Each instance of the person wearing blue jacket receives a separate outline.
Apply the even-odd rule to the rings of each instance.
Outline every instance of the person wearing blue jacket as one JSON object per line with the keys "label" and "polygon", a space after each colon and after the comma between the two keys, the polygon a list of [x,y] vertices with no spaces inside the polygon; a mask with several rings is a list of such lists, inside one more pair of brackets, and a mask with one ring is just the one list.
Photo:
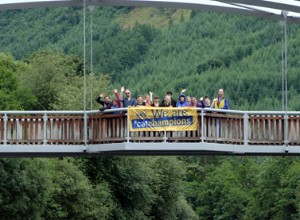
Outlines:
{"label": "person wearing blue jacket", "polygon": [[177,103],[176,102],[176,107],[188,107],[189,105],[190,104],[186,101],[186,97],[182,92],[179,96],[179,99]]}

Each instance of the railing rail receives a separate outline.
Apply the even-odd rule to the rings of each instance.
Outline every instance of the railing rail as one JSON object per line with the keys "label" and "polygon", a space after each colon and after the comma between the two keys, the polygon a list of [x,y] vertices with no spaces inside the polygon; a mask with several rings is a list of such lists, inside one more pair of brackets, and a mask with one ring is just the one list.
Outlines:
{"label": "railing rail", "polygon": [[197,108],[198,114],[198,125],[196,131],[170,131],[164,132],[158,131],[130,132],[127,117],[127,108],[120,109],[110,109],[103,112],[93,111],[0,111],[0,143],[3,145],[19,145],[24,144],[37,145],[66,145],[75,144],[85,145],[107,143],[132,142],[193,142],[224,143],[244,145],[300,145],[300,112],[283,112],[279,111],[273,112],[221,110]]}

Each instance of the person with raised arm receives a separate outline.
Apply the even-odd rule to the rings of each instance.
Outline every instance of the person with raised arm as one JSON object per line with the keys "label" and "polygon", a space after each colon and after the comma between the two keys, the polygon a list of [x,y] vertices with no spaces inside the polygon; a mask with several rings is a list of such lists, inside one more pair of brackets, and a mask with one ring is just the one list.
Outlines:
{"label": "person with raised arm", "polygon": [[[96,101],[104,107],[98,109],[101,111],[102,111],[106,109],[110,109],[112,106],[112,102],[110,101],[110,97],[102,93],[97,97]],[[104,97],[104,100],[101,99]]]}
{"label": "person with raised arm", "polygon": [[176,107],[188,107],[188,104],[186,100],[186,96],[183,94],[182,93],[179,97],[178,101],[176,105]]}
{"label": "person with raised arm", "polygon": [[197,105],[197,107],[204,108],[211,108],[211,104],[210,100],[208,96],[203,97],[205,98],[201,97],[200,100],[200,101]]}
{"label": "person with raised arm", "polygon": [[183,89],[180,94],[178,100],[176,104],[176,107],[187,107],[189,106],[186,100],[186,95],[185,97],[184,93],[186,90],[187,89]]}
{"label": "person with raised arm", "polygon": [[153,94],[150,90],[149,95],[148,93],[145,97],[145,101],[144,99],[145,106],[151,107],[151,106],[153,102],[152,103],[153,98],[152,100]]}
{"label": "person with raised arm", "polygon": [[117,108],[121,108],[121,101],[120,97],[118,93],[118,90],[116,89],[114,89],[114,93],[116,97],[116,100],[113,100],[112,103],[112,107],[111,108],[113,109]]}
{"label": "person with raised arm", "polygon": [[[126,89],[126,91],[123,85],[121,88],[121,102],[123,103],[123,107],[128,108],[126,107],[131,107],[136,105],[136,99],[131,97],[131,93],[130,90]],[[125,90],[125,96],[123,99],[123,94]]]}

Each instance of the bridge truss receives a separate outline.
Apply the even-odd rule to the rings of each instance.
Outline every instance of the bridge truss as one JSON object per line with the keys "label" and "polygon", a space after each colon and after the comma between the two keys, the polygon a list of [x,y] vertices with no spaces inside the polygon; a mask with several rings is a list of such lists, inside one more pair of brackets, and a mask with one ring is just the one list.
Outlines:
{"label": "bridge truss", "polygon": [[5,10],[29,8],[64,6],[68,7],[71,6],[83,6],[83,4],[97,6],[125,6],[148,7],[158,7],[181,8],[203,10],[221,12],[225,12],[264,18],[279,20],[283,20],[284,11],[288,12],[287,17],[288,22],[300,23],[300,2],[292,0],[283,0],[285,1],[277,0],[220,0],[216,1],[210,0],[2,0],[0,3],[0,10]]}

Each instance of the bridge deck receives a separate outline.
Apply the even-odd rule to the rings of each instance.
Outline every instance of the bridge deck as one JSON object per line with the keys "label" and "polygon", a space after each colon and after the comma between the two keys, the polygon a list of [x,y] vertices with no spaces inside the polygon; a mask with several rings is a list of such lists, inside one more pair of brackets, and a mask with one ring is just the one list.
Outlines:
{"label": "bridge deck", "polygon": [[214,111],[203,109],[198,109],[198,125],[196,131],[153,131],[131,132],[128,129],[127,109],[119,109],[117,113],[110,110],[103,113],[96,111],[50,112],[28,112],[24,111],[16,112],[0,112],[0,156],[48,156],[89,155],[93,154],[102,155],[171,155],[217,154],[230,155],[234,154],[243,155],[263,155],[300,154],[300,112],[254,112],[232,111]]}

